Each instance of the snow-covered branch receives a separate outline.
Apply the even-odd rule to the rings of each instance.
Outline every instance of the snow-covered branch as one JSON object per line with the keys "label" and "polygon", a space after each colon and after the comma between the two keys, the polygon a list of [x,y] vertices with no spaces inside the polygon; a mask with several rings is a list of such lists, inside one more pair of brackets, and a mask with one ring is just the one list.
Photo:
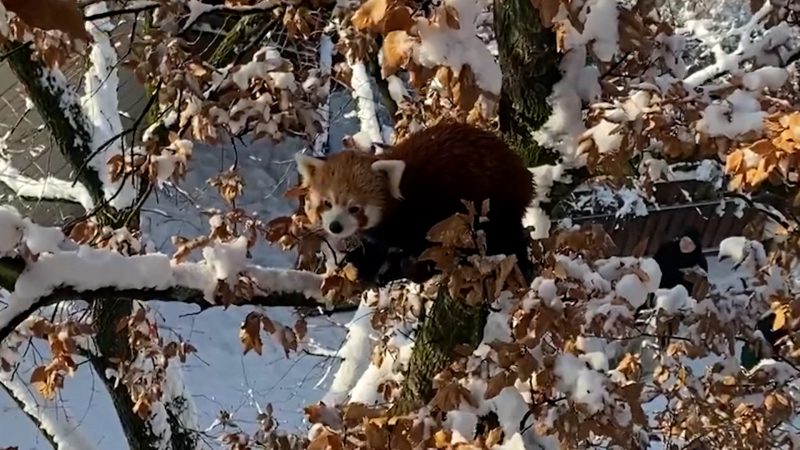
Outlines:
{"label": "snow-covered branch", "polygon": [[0,181],[13,191],[17,196],[34,199],[67,201],[78,203],[88,212],[95,206],[88,189],[80,183],[76,183],[74,187],[72,182],[49,176],[37,180],[23,174],[11,165],[10,161],[0,157]]}
{"label": "snow-covered branch", "polygon": [[[0,258],[0,285],[13,292],[8,306],[0,311],[0,342],[4,339],[15,327],[40,308],[60,301],[90,298],[96,300],[126,298],[195,304],[204,309],[223,305],[213,293],[217,283],[212,269],[203,263],[172,264],[168,255],[159,254],[124,256],[112,251],[82,247],[75,251],[40,256],[39,261],[26,265],[18,258]],[[242,303],[254,305],[297,307],[302,306],[317,306],[324,301],[320,293],[321,277],[309,272],[248,266],[241,274],[255,281],[258,293]]]}
{"label": "snow-covered branch", "polygon": [[81,430],[79,422],[71,423],[65,423],[65,410],[56,415],[54,410],[49,410],[39,405],[27,386],[23,383],[19,377],[15,377],[12,373],[0,371],[0,385],[6,391],[25,413],[45,435],[48,441],[58,450],[91,450],[97,448]]}
{"label": "snow-covered branch", "polygon": [[380,125],[377,116],[376,105],[369,75],[363,61],[356,61],[351,64],[352,71],[351,80],[351,84],[353,91],[352,95],[356,100],[356,105],[357,113],[360,124],[360,131],[353,137],[359,147],[368,149],[375,143],[383,144],[383,138]]}
{"label": "snow-covered branch", "polygon": [[331,69],[334,46],[330,37],[326,34],[322,34],[320,38],[319,59],[321,81],[326,86],[321,89],[325,92],[326,98],[323,104],[318,109],[321,119],[322,130],[315,139],[313,149],[315,154],[322,154],[326,150],[329,138],[330,120]]}
{"label": "snow-covered branch", "polygon": [[234,14],[256,14],[263,13],[268,10],[276,7],[284,3],[282,0],[263,0],[256,4],[252,5],[245,5],[231,6],[228,4],[213,4],[205,3],[199,0],[191,0],[186,4],[190,14],[182,28],[182,32],[188,29],[197,22],[198,19],[204,15],[214,12],[222,12]]}
{"label": "snow-covered branch", "polygon": [[[127,256],[112,249],[100,249],[78,244],[66,238],[59,228],[41,227],[20,216],[12,207],[1,207],[0,212],[0,286],[12,293],[5,308],[0,311],[0,342],[4,339],[14,328],[41,307],[65,300],[91,298],[95,300],[125,298],[148,300],[174,301],[196,304],[203,309],[236,302],[244,295],[239,293],[237,284],[245,280],[251,293],[245,303],[269,306],[317,306],[323,299],[320,290],[322,280],[320,276],[309,272],[266,268],[246,264],[246,239],[242,238],[205,248],[203,252],[204,262],[177,262],[168,255],[159,253]],[[222,301],[220,286],[227,284],[228,300]]]}
{"label": "snow-covered branch", "polygon": [[[125,177],[120,181],[112,182],[108,162],[111,157],[124,153],[123,128],[119,112],[119,101],[118,97],[119,81],[117,70],[118,56],[109,36],[116,26],[108,19],[98,19],[92,22],[86,22],[85,27],[94,40],[89,57],[91,63],[84,76],[85,84],[85,93],[81,100],[83,111],[92,128],[90,146],[92,151],[90,159],[85,162],[96,171],[102,183],[105,199],[116,207],[128,207],[136,200],[136,193],[130,177]],[[90,5],[86,9],[87,15],[108,11],[106,1]]]}
{"label": "snow-covered branch", "polygon": [[374,312],[374,305],[366,295],[362,300],[352,319],[346,326],[348,330],[347,340],[343,347],[337,352],[337,356],[343,359],[335,375],[332,383],[322,402],[328,405],[338,405],[344,402],[354,386],[368,366],[374,343],[372,336],[373,330],[370,321]]}

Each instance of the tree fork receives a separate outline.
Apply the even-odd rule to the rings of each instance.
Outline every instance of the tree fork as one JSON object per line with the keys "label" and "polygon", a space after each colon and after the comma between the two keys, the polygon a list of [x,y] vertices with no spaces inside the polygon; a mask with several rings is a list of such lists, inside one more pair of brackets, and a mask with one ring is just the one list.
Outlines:
{"label": "tree fork", "polygon": [[[17,78],[25,87],[31,99],[48,130],[56,142],[61,153],[74,168],[82,167],[91,154],[91,135],[82,110],[78,102],[69,105],[66,112],[63,109],[61,100],[67,93],[63,87],[57,84],[53,74],[35,55],[29,44],[23,44],[13,41],[0,42],[0,51],[7,54],[8,65]],[[98,174],[91,167],[80,172],[80,180],[86,187],[96,204],[100,204],[104,195]]]}

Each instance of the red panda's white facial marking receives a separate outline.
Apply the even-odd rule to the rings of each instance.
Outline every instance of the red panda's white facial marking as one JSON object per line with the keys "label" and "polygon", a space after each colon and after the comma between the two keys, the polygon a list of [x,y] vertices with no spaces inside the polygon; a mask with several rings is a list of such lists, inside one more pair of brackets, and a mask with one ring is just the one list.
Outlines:
{"label": "red panda's white facial marking", "polygon": [[688,254],[694,251],[696,247],[694,243],[691,238],[685,236],[680,239],[679,243],[679,247],[682,253]]}

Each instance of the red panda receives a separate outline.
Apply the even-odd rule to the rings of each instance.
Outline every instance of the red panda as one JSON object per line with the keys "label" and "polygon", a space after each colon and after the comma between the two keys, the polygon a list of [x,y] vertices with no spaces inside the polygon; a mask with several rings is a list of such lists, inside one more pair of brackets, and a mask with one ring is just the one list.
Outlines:
{"label": "red panda", "polygon": [[[374,278],[383,260],[392,249],[414,259],[429,245],[426,235],[432,226],[458,212],[467,212],[461,199],[477,202],[489,199],[489,220],[485,228],[488,254],[516,254],[523,272],[530,263],[527,253],[527,241],[522,220],[534,196],[533,177],[521,158],[493,133],[464,123],[444,122],[412,134],[380,155],[350,150],[334,153],[323,160],[298,153],[297,162],[303,186],[307,188],[305,211],[311,222],[322,227],[330,237],[339,240],[357,236],[372,244],[373,255],[348,255],[358,270],[360,278]],[[415,277],[395,273],[378,284],[407,277],[418,282],[431,277],[433,273],[422,273]]]}

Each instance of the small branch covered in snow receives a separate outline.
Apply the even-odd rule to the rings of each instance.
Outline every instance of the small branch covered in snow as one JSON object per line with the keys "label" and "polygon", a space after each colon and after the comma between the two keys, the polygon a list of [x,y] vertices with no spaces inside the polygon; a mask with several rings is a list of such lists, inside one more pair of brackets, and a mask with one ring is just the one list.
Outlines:
{"label": "small branch covered in snow", "polygon": [[[215,242],[203,249],[204,262],[184,262],[185,256],[174,259],[164,253],[122,255],[117,248],[94,248],[68,239],[59,228],[40,226],[21,216],[13,207],[0,206],[0,286],[12,293],[5,308],[0,311],[0,342],[4,339],[15,327],[41,307],[65,300],[82,299],[126,298],[148,300],[174,301],[196,304],[203,309],[214,306],[247,303],[269,306],[316,306],[324,300],[321,291],[322,277],[310,272],[265,268],[247,264],[248,239],[240,237],[228,242]],[[125,240],[124,232],[116,240]]]}
{"label": "small branch covered in snow", "polygon": [[353,91],[353,96],[357,102],[356,107],[360,125],[360,131],[353,136],[357,146],[363,149],[370,149],[373,143],[383,144],[383,139],[380,124],[377,117],[376,105],[371,85],[371,81],[364,62],[358,61],[351,64],[352,71],[351,80],[351,84]]}
{"label": "small branch covered in snow", "polygon": [[[85,162],[95,170],[99,177],[104,191],[104,198],[116,207],[127,207],[133,204],[137,194],[130,177],[123,177],[122,181],[112,182],[112,176],[108,164],[109,159],[124,152],[123,128],[119,112],[119,102],[118,98],[119,80],[117,71],[118,56],[108,33],[114,30],[114,26],[109,19],[99,19],[85,24],[86,29],[92,36],[95,42],[92,46],[90,54],[90,65],[85,74],[85,95],[80,99],[85,116],[92,125],[91,141],[88,143],[92,148],[91,157]],[[106,2],[91,4],[86,9],[86,13],[101,13],[108,10]]]}
{"label": "small branch covered in snow", "polygon": [[318,109],[321,119],[321,124],[322,130],[315,139],[313,147],[315,154],[323,154],[327,150],[329,137],[330,121],[330,100],[332,60],[334,49],[334,44],[330,37],[326,34],[322,34],[320,38],[319,48],[320,72],[321,82],[325,84],[321,91],[325,92],[326,98],[323,104]]}
{"label": "small branch covered in snow", "polygon": [[13,191],[17,196],[35,199],[66,201],[78,203],[87,211],[94,209],[94,202],[87,188],[78,182],[73,186],[71,182],[50,176],[37,180],[20,173],[9,161],[4,158],[0,157],[0,181]]}
{"label": "small branch covered in snow", "polygon": [[80,424],[77,420],[73,424],[65,423],[66,411],[61,411],[56,416],[55,411],[39,405],[27,386],[23,383],[19,377],[15,377],[10,373],[0,371],[0,385],[19,406],[21,411],[25,413],[43,433],[45,437],[52,445],[55,450],[92,450],[96,447],[81,430]]}

